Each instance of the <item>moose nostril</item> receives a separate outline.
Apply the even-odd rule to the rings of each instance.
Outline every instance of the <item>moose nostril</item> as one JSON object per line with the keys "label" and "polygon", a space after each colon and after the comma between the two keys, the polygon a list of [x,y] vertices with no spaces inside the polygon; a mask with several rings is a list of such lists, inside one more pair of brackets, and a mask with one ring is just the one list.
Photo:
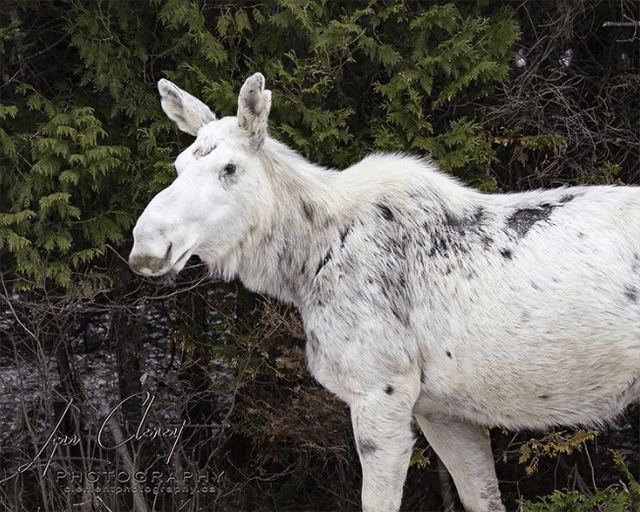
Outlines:
{"label": "moose nostril", "polygon": [[169,243],[165,253],[162,257],[156,251],[156,256],[153,255],[153,251],[146,251],[134,248],[129,258],[129,264],[133,271],[142,275],[153,275],[162,270],[169,261],[170,263],[173,248],[172,243]]}

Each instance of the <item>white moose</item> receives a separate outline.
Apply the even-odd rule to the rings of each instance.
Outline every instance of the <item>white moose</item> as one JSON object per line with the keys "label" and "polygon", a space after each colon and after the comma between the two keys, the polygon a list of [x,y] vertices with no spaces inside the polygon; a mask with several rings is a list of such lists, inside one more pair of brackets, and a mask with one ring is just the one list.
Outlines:
{"label": "white moose", "polygon": [[486,425],[541,429],[560,424],[600,425],[640,396],[640,188],[628,187],[581,187],[513,194],[486,195],[455,182],[425,160],[399,155],[373,155],[340,172],[313,165],[266,133],[272,93],[264,88],[264,77],[257,73],[247,79],[239,94],[237,117],[217,118],[203,103],[165,79],[158,83],[165,114],[197,140],[176,158],[177,179],[150,202],[134,229],[135,243],[129,260],[132,270],[147,277],[180,272],[191,255],[198,255],[217,275],[230,279],[238,276],[248,288],[297,305],[305,325],[309,368],[317,380],[349,404],[363,472],[362,501],[365,512],[398,511],[413,444],[412,416],[450,472],[467,511],[503,511]]}

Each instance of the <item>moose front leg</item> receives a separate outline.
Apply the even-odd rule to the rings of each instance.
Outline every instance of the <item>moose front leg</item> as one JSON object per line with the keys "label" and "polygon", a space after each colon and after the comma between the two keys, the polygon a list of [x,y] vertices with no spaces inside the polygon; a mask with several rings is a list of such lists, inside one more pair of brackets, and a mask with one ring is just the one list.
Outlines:
{"label": "moose front leg", "polygon": [[455,484],[461,501],[468,512],[504,512],[505,508],[501,500],[489,437],[479,425],[447,417],[434,417],[416,414],[416,418],[428,441],[450,472]]}
{"label": "moose front leg", "polygon": [[411,428],[411,411],[418,392],[410,382],[406,386],[390,384],[380,390],[361,395],[351,402],[351,412],[355,438],[363,472],[362,495],[363,512],[395,512],[399,510],[403,488],[415,438]]}

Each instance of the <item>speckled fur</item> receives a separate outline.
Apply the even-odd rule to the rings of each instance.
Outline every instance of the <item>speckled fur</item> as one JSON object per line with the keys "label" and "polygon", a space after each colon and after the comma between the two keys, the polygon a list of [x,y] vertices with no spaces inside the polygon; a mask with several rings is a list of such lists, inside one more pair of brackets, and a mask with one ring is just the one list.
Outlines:
{"label": "speckled fur", "polygon": [[192,253],[200,256],[217,276],[241,279],[247,287],[297,305],[306,327],[308,365],[316,379],[349,404],[364,476],[362,498],[366,512],[398,511],[413,441],[410,418],[416,417],[427,438],[451,472],[464,505],[470,511],[503,511],[485,425],[542,428],[560,424],[600,425],[640,396],[640,189],[632,187],[583,187],[489,196],[458,184],[427,161],[402,155],[372,155],[342,172],[319,168],[267,135],[267,119],[272,98],[260,73],[249,78],[240,93],[238,116],[218,119],[199,101],[165,80],[159,83],[163,109],[182,129],[198,137],[176,160],[177,180],[152,200],[134,228],[135,243],[129,262],[138,274],[159,275],[178,272]]}

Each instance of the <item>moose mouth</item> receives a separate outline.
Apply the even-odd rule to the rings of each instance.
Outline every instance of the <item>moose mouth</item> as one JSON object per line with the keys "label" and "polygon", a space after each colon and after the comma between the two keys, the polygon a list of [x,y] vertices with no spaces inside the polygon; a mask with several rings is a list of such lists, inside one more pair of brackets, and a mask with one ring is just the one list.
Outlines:
{"label": "moose mouth", "polygon": [[151,255],[142,253],[134,247],[129,258],[129,264],[132,270],[137,274],[149,277],[153,277],[167,275],[175,275],[181,271],[192,254],[193,247],[187,248],[180,253],[179,257],[174,259],[173,254],[174,252],[172,243],[170,243],[163,257],[159,258]]}
{"label": "moose mouth", "polygon": [[[169,274],[176,274],[180,272],[184,267],[191,256],[193,247],[183,251],[182,253],[169,269],[164,273]],[[169,252],[171,249],[171,245],[170,243]]]}

